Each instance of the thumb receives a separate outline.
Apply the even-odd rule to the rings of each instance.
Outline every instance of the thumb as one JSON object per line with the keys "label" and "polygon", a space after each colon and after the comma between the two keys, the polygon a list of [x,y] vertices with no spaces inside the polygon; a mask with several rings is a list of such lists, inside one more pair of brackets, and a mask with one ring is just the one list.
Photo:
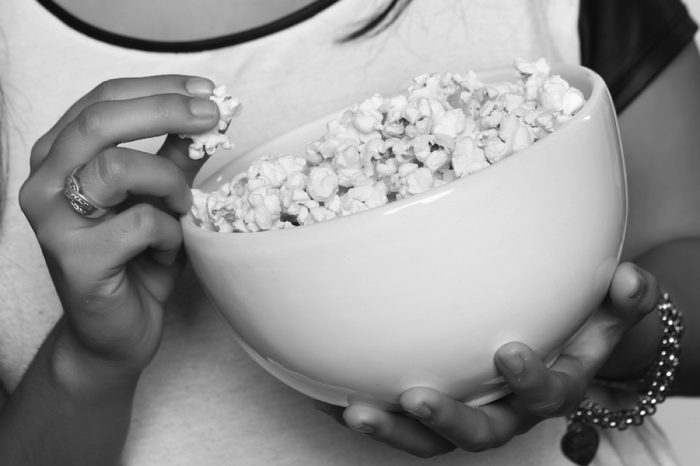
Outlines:
{"label": "thumb", "polygon": [[611,317],[619,319],[625,327],[632,326],[654,309],[661,295],[660,287],[656,278],[653,274],[630,262],[626,262],[619,265],[612,278],[609,294],[612,305],[610,311]]}
{"label": "thumb", "polygon": [[650,314],[655,308],[661,296],[661,292],[658,281],[654,275],[634,264],[627,262],[620,265],[614,274],[609,293],[610,303],[602,317],[610,320],[611,340],[616,342],[615,350],[598,373],[602,377],[615,379],[636,377],[642,374],[654,357],[660,336],[661,330],[658,317]]}
{"label": "thumb", "polygon": [[[649,346],[652,358],[656,347],[639,344],[649,341],[649,335],[656,335],[658,331],[658,319],[651,315],[649,319],[644,319],[655,307],[660,295],[658,283],[654,275],[630,262],[620,263],[615,271],[610,286],[608,296],[599,309],[594,313],[565,347],[557,363],[558,370],[572,374],[583,373],[586,379],[590,379],[604,366],[604,372],[617,375],[639,365],[639,361],[645,361],[646,354],[642,358],[640,346]],[[615,354],[609,359],[614,350]]]}

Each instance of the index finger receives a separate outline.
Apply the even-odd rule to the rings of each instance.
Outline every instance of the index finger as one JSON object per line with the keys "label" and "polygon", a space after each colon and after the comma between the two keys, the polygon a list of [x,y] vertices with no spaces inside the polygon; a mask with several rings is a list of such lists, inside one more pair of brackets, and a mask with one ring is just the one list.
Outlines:
{"label": "index finger", "polygon": [[211,80],[202,77],[186,75],[156,75],[158,76],[123,78],[113,79],[101,83],[73,104],[59,120],[54,124],[52,128],[37,141],[31,151],[30,163],[31,165],[32,173],[45,158],[60,133],[83,111],[91,105],[101,101],[124,100],[161,94],[179,94],[196,97],[209,97],[214,89],[214,84]]}
{"label": "index finger", "polygon": [[35,177],[42,180],[48,186],[62,186],[64,177],[75,167],[86,163],[102,150],[120,143],[157,136],[168,133],[194,133],[206,131],[218,122],[219,116],[216,104],[208,99],[184,96],[179,94],[163,94],[133,99],[96,102],[85,109],[67,125],[57,138],[50,152],[36,170]]}

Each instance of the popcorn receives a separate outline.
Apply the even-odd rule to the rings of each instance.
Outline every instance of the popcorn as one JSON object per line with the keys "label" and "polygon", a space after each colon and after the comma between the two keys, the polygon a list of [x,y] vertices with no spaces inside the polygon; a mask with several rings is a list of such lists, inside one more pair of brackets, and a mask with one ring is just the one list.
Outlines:
{"label": "popcorn", "polygon": [[214,101],[219,109],[220,119],[217,127],[205,133],[192,135],[184,134],[179,135],[182,138],[191,138],[192,142],[189,147],[189,157],[194,160],[201,159],[205,154],[210,155],[220,148],[228,149],[232,149],[233,145],[225,134],[233,117],[239,113],[241,106],[240,101],[228,95],[226,86],[221,85],[215,87],[209,100]]}
{"label": "popcorn", "polygon": [[[194,201],[190,214],[201,228],[224,232],[252,232],[288,228],[316,223],[374,208],[396,200],[408,198],[484,169],[529,146],[557,129],[571,119],[586,104],[583,94],[559,76],[550,74],[551,70],[544,58],[534,62],[515,61],[516,80],[485,84],[471,71],[463,75],[455,73],[427,74],[416,77],[405,94],[387,97],[376,94],[349,108],[337,119],[329,122],[324,135],[309,144],[303,156],[289,155],[264,156],[250,165],[246,171],[210,194],[193,189]],[[196,153],[208,152],[208,141],[196,140]],[[239,105],[236,101],[227,103],[228,111],[221,114],[232,115],[238,111]],[[223,91],[216,91],[214,96],[226,103]]]}

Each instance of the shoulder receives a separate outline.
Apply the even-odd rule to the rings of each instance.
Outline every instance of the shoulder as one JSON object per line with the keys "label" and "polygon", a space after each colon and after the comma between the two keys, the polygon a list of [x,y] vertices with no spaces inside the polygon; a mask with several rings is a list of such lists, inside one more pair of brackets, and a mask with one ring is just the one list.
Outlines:
{"label": "shoulder", "polygon": [[581,63],[598,72],[606,81],[619,111],[623,110],[693,39],[697,26],[681,0],[580,0],[579,30],[581,53]]}

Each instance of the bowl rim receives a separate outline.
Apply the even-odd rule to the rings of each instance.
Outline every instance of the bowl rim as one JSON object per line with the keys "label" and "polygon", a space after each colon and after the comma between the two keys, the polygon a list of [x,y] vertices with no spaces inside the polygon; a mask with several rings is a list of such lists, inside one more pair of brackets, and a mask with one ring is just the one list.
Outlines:
{"label": "bowl rim", "polygon": [[[300,234],[312,228],[321,228],[325,225],[334,225],[349,218],[370,214],[378,215],[387,214],[406,208],[415,203],[424,203],[447,194],[457,186],[466,182],[473,176],[483,176],[484,172],[491,173],[501,164],[512,162],[513,157],[508,157],[487,168],[404,199],[396,200],[383,205],[349,215],[341,216],[315,223],[287,228],[254,232],[224,232],[208,230],[195,224],[189,210],[179,218],[182,228],[189,233],[211,238],[227,235],[234,238],[242,238],[281,235]],[[583,65],[560,63],[550,63],[551,76],[564,75],[568,83],[573,75],[577,75],[591,84],[590,94],[586,99],[584,105],[573,118],[556,130],[540,140],[523,149],[517,151],[518,159],[533,151],[533,147],[540,147],[540,142],[563,138],[575,122],[587,119],[591,108],[599,103],[601,98],[611,100],[608,89],[603,79],[597,72]],[[199,185],[218,176],[221,170],[237,159],[286,137],[297,130],[306,126],[318,124],[320,120],[329,119],[343,111],[346,107],[322,117],[311,120],[248,150],[229,160],[196,185]],[[494,79],[489,80],[488,76],[499,75],[514,70],[513,66],[507,67],[502,66],[475,70],[477,77],[485,83],[501,81]]]}

